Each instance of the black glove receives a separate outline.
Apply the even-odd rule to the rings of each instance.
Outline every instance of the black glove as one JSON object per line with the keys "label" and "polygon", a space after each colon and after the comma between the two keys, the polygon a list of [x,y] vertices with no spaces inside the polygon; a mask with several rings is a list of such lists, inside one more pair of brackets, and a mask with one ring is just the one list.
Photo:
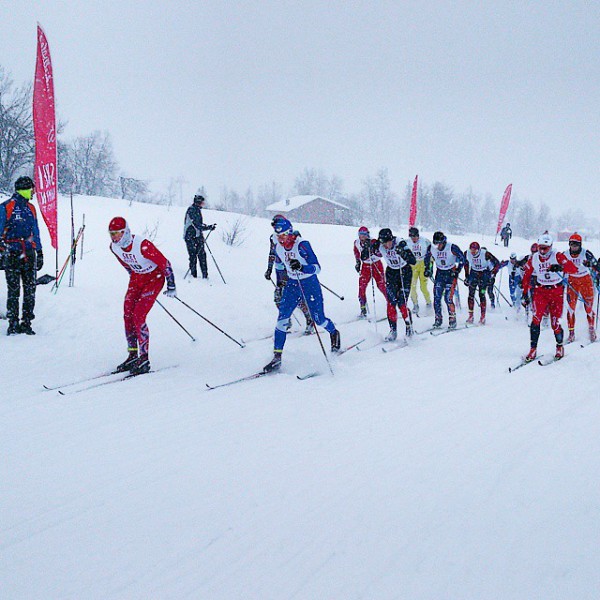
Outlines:
{"label": "black glove", "polygon": [[522,300],[522,306],[526,308],[528,307],[530,303],[530,299],[529,296],[524,296]]}
{"label": "black glove", "polygon": [[272,272],[272,268],[270,265],[269,267],[266,271],[264,275],[265,279],[270,280],[271,278]]}
{"label": "black glove", "polygon": [[290,266],[293,271],[302,271],[302,265],[299,260],[295,259],[291,259],[289,262]]}
{"label": "black glove", "polygon": [[214,230],[215,230],[217,225],[215,224],[213,224],[209,226],[209,230],[213,231]]}
{"label": "black glove", "polygon": [[371,254],[376,253],[379,251],[381,243],[378,239],[374,240],[373,239],[371,246]]}
{"label": "black glove", "polygon": [[424,271],[424,274],[426,278],[431,278],[432,276],[432,270],[430,268],[426,268]]}
{"label": "black glove", "polygon": [[361,269],[361,261],[357,260],[355,265],[355,269],[357,273],[360,273]]}
{"label": "black glove", "polygon": [[44,260],[43,254],[41,250],[36,251],[36,270],[39,271],[43,268]]}
{"label": "black glove", "polygon": [[455,269],[451,269],[451,273],[453,278],[456,279],[458,278],[459,272],[459,271]]}
{"label": "black glove", "polygon": [[549,269],[549,271],[554,272],[562,272],[563,270],[563,266],[559,264],[552,264]]}
{"label": "black glove", "polygon": [[400,240],[397,245],[397,248],[400,248],[400,250],[404,250],[407,246],[407,244],[405,240]]}
{"label": "black glove", "polygon": [[464,281],[465,286],[469,287],[470,285],[470,283],[469,278],[465,278]]}

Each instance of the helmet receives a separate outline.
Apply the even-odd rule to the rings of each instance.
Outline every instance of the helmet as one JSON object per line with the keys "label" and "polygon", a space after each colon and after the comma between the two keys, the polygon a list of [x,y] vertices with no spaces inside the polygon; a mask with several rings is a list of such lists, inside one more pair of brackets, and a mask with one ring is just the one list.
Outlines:
{"label": "helmet", "polygon": [[582,237],[580,234],[576,233],[575,233],[571,235],[569,239],[569,243],[576,243],[580,245],[582,244]]}
{"label": "helmet", "polygon": [[510,259],[513,260],[511,259],[515,259],[517,258],[517,254],[514,252],[513,251],[510,255]]}
{"label": "helmet", "polygon": [[480,245],[478,242],[474,241],[470,244],[469,248],[470,250],[474,250],[479,251],[480,249]]}
{"label": "helmet", "polygon": [[409,230],[409,237],[417,237],[419,236],[419,232],[418,228],[414,227],[410,227]]}
{"label": "helmet", "polygon": [[382,228],[379,233],[378,238],[381,243],[385,243],[389,241],[393,240],[393,235],[391,229],[387,228]]}
{"label": "helmet", "polygon": [[290,233],[293,231],[293,227],[291,223],[287,218],[279,216],[281,218],[273,218],[272,225],[275,232],[278,235],[286,233]]}
{"label": "helmet", "polygon": [[198,194],[194,196],[194,200],[192,201],[199,203],[204,202],[205,200],[204,196]]}
{"label": "helmet", "polygon": [[445,243],[447,239],[444,233],[440,231],[436,231],[433,236],[433,240],[432,240],[434,245]]}
{"label": "helmet", "polygon": [[361,226],[358,231],[358,235],[360,236],[362,235],[369,236],[370,233],[369,232],[368,228],[365,226]]}
{"label": "helmet", "polygon": [[538,252],[538,245],[537,243],[533,243],[531,246],[530,250],[531,254],[533,254]]}
{"label": "helmet", "polygon": [[23,190],[27,190],[31,189],[35,187],[33,180],[27,176],[20,176],[15,182],[15,191]]}
{"label": "helmet", "polygon": [[120,217],[115,217],[110,221],[108,229],[110,234],[121,232],[123,232],[123,234],[119,240],[113,242],[122,248],[127,248],[131,244],[132,240],[132,236],[128,225],[125,219],[119,216]]}
{"label": "helmet", "polygon": [[539,246],[543,246],[552,247],[553,243],[553,239],[552,238],[548,233],[544,233],[539,237],[537,241],[538,247],[539,249]]}

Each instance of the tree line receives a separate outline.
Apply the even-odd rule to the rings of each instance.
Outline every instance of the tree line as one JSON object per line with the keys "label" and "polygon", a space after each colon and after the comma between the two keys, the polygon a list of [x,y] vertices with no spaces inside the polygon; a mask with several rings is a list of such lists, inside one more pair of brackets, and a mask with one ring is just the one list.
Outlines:
{"label": "tree line", "polygon": [[[207,198],[209,207],[250,215],[267,216],[266,207],[289,196],[298,195],[318,195],[347,205],[352,211],[354,224],[384,224],[397,227],[407,223],[413,182],[408,180],[400,192],[393,188],[387,168],[383,167],[364,179],[359,190],[346,192],[342,178],[336,175],[328,175],[320,168],[305,168],[289,187],[274,181],[254,189],[249,186],[243,193],[226,186],[219,190],[218,198],[212,199],[203,186],[197,190]],[[151,193],[147,181],[127,176],[121,171],[113,150],[109,133],[97,131],[65,141],[62,135],[66,124],[59,120],[57,147],[59,192],[125,198],[130,200],[160,204],[185,204],[189,199],[183,197],[184,177],[172,178],[164,193]],[[493,235],[496,230],[501,190],[495,196],[475,192],[470,188],[459,193],[443,182],[421,183],[418,190],[418,224],[426,229],[440,229],[457,234],[470,232]],[[33,172],[34,140],[32,110],[32,83],[16,86],[8,73],[0,65],[0,192],[11,193],[14,180],[20,175]],[[570,208],[555,219],[546,203],[536,205],[515,193],[505,222],[510,222],[515,235],[531,238],[546,230],[561,229],[599,231],[600,221],[586,218],[582,211]]]}

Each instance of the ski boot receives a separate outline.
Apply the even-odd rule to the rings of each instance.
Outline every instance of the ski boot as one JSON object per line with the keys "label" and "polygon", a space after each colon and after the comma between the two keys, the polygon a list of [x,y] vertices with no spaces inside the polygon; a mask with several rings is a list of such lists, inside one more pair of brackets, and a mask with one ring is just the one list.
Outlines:
{"label": "ski boot", "polygon": [[595,329],[592,327],[589,328],[589,332],[590,342],[592,343],[596,342],[597,339],[597,335]]}
{"label": "ski boot", "polygon": [[312,320],[308,321],[308,319],[306,323],[305,329],[303,332],[304,337],[305,336],[310,335],[313,333],[314,329],[314,324]]}
{"label": "ski boot", "polygon": [[473,324],[474,322],[474,315],[473,311],[469,311],[469,315],[467,321],[466,319],[466,324]]}
{"label": "ski boot", "polygon": [[451,315],[449,318],[449,323],[448,328],[449,330],[453,330],[456,329],[457,325],[457,320],[455,315]]}
{"label": "ski boot", "polygon": [[567,344],[572,343],[575,341],[575,334],[574,330],[570,329],[569,332],[567,340]]}
{"label": "ski boot", "polygon": [[416,315],[415,316],[419,317],[419,305],[417,304],[413,304],[413,308],[412,312]]}
{"label": "ski boot", "polygon": [[479,324],[482,326],[484,326],[486,322],[486,317],[483,315],[482,315],[479,321]]}
{"label": "ski boot", "polygon": [[564,347],[561,343],[556,345],[556,350],[554,358],[556,360],[558,360],[564,357]]}
{"label": "ski boot", "polygon": [[526,361],[524,362],[530,362],[536,359],[537,355],[537,348],[532,346],[529,352],[526,356],[524,360]]}
{"label": "ski boot", "polygon": [[15,321],[11,321],[7,330],[7,336],[16,335],[20,333],[20,328],[18,322]]}
{"label": "ski boot", "polygon": [[440,328],[442,325],[442,317],[436,317],[434,321],[433,328]]}
{"label": "ski boot", "polygon": [[409,320],[405,320],[406,330],[406,337],[412,337],[414,333],[414,332],[411,321]]}
{"label": "ski boot", "polygon": [[391,342],[396,341],[397,337],[397,328],[395,327],[391,327],[389,332],[387,336],[385,336],[384,341],[387,342]]}
{"label": "ski boot", "polygon": [[151,369],[147,353],[146,355],[141,355],[139,356],[130,370],[131,375],[135,376],[148,373]]}
{"label": "ski boot", "polygon": [[336,329],[330,334],[331,346],[331,351],[332,353],[336,353],[340,350],[341,346],[341,339],[340,332]]}
{"label": "ski boot", "polygon": [[34,332],[31,326],[31,323],[27,321],[23,321],[18,327],[18,331],[19,333],[23,333],[27,335],[35,335],[35,330]]}
{"label": "ski boot", "polygon": [[359,315],[356,317],[359,319],[366,319],[367,317],[367,310],[365,305],[361,305]]}
{"label": "ski boot", "polygon": [[277,371],[281,368],[282,357],[282,353],[280,350],[279,352],[275,351],[272,360],[268,364],[263,367],[263,373],[271,373]]}
{"label": "ski boot", "polygon": [[127,359],[116,367],[115,372],[120,373],[124,372],[131,371],[137,361],[138,355],[137,357],[137,352],[129,352],[129,355]]}

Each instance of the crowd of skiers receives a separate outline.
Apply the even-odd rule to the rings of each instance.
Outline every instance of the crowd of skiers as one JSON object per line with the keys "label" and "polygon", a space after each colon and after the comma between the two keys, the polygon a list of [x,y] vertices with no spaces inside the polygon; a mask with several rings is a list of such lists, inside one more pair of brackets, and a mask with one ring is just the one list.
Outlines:
{"label": "crowd of skiers", "polygon": [[[367,318],[367,289],[371,281],[373,294],[376,286],[385,299],[390,330],[384,340],[396,341],[398,312],[403,320],[407,337],[414,335],[413,314],[419,315],[418,289],[425,300],[425,314],[434,313],[433,329],[443,325],[442,301],[447,307],[449,331],[457,327],[455,299],[459,280],[468,288],[468,324],[474,324],[475,302],[480,307],[479,324],[485,325],[488,296],[493,309],[496,297],[495,277],[501,268],[508,267],[510,295],[513,305],[531,311],[529,361],[535,359],[542,320],[547,316],[555,336],[557,360],[564,355],[564,333],[560,322],[566,288],[567,306],[568,342],[575,340],[575,309],[579,300],[584,303],[591,342],[596,341],[595,288],[600,268],[594,255],[582,245],[580,234],[572,234],[567,253],[554,250],[552,237],[546,232],[532,245],[530,254],[519,258],[513,252],[508,261],[501,262],[488,250],[474,240],[465,252],[441,231],[435,232],[431,241],[421,236],[417,227],[410,227],[407,240],[396,237],[390,228],[382,228],[374,238],[365,226],[359,228],[353,251],[358,279],[359,318]],[[272,233],[265,277],[270,280],[275,271],[274,298],[278,313],[274,334],[273,359],[262,369],[265,374],[279,369],[293,311],[299,307],[306,320],[305,333],[311,333],[317,325],[329,333],[332,353],[341,351],[340,331],[325,314],[321,286],[318,279],[320,264],[310,242],[304,239],[285,216],[277,215],[271,220]],[[124,306],[124,319],[128,356],[117,368],[117,372],[146,373],[151,369],[148,355],[149,337],[146,317],[166,282],[165,296],[177,296],[172,265],[151,241],[132,234],[124,217],[115,217],[109,223],[110,249],[130,275]],[[43,254],[35,209],[30,201],[36,189],[30,177],[21,177],[16,181],[14,195],[0,206],[0,250],[8,288],[7,313],[9,322],[8,335],[20,333],[33,334],[31,323],[34,317],[36,272],[43,266]],[[188,250],[191,277],[197,277],[198,261],[203,278],[208,278],[203,232],[214,230],[215,225],[204,225],[202,217],[203,197],[197,195],[185,216],[184,239]],[[19,300],[21,283],[24,291],[21,322],[19,318]],[[433,285],[433,300],[427,287],[430,280]],[[510,232],[502,237],[506,245]]]}

